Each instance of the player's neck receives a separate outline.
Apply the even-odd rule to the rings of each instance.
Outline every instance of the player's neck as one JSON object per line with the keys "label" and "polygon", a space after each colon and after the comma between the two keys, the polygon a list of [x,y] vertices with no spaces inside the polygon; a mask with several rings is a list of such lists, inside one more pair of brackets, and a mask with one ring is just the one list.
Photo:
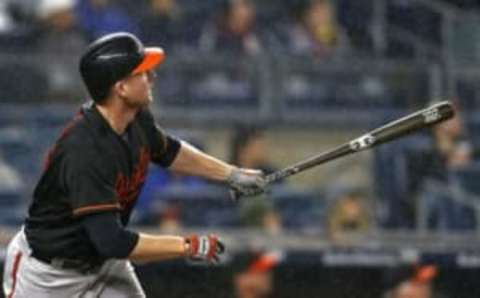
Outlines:
{"label": "player's neck", "polygon": [[109,124],[112,129],[119,135],[122,135],[125,131],[129,123],[134,119],[136,114],[138,110],[136,109],[129,108],[123,105],[117,104],[114,100],[106,104],[98,105],[97,104],[97,108],[102,115]]}

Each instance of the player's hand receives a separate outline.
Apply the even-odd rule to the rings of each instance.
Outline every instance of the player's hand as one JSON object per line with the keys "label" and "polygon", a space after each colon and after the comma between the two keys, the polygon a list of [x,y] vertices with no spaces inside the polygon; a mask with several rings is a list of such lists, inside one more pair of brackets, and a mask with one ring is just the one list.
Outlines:
{"label": "player's hand", "polygon": [[266,188],[267,184],[264,173],[259,170],[239,168],[234,168],[229,176],[228,181],[231,191],[230,191],[232,199],[235,201],[244,196],[253,196],[258,195],[264,192]]}
{"label": "player's hand", "polygon": [[213,234],[205,235],[200,235],[194,234],[184,238],[188,244],[187,257],[192,260],[197,261],[205,261],[208,263],[215,263],[219,261],[219,256],[224,253],[225,249],[225,245],[221,241],[218,236]]}

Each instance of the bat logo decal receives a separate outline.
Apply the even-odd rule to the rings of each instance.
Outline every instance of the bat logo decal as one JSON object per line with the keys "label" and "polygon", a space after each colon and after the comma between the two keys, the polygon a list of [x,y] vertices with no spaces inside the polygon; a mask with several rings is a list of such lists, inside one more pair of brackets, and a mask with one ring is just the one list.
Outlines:
{"label": "bat logo decal", "polygon": [[366,134],[354,140],[352,140],[349,144],[351,150],[355,151],[359,151],[364,150],[370,147],[374,144],[376,140],[375,137],[370,134]]}
{"label": "bat logo decal", "polygon": [[441,117],[437,108],[432,108],[434,109],[429,109],[422,113],[424,120],[425,123],[431,123],[436,121]]}

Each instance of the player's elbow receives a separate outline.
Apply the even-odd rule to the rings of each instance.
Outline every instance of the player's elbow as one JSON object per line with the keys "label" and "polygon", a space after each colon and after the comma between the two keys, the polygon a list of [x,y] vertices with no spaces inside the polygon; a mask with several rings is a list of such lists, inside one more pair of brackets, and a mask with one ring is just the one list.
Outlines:
{"label": "player's elbow", "polygon": [[117,215],[113,213],[102,213],[98,214],[94,214],[87,216],[82,220],[87,234],[92,244],[99,256],[107,259],[112,258],[120,259],[127,258],[138,242],[138,234],[123,228],[119,222]]}
{"label": "player's elbow", "polygon": [[132,232],[127,230],[120,230],[113,234],[112,234],[98,242],[95,243],[96,249],[100,256],[108,259],[112,258],[119,259],[126,259],[130,254],[136,245],[138,241],[138,234]]}

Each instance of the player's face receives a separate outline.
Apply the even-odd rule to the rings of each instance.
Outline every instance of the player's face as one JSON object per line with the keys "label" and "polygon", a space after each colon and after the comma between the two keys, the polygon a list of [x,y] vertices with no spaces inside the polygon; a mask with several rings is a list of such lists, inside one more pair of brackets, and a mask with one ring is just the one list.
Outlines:
{"label": "player's face", "polygon": [[133,108],[146,106],[150,104],[153,100],[152,89],[155,75],[153,71],[148,71],[133,75],[123,80],[123,86],[121,96],[124,100],[126,105]]}

